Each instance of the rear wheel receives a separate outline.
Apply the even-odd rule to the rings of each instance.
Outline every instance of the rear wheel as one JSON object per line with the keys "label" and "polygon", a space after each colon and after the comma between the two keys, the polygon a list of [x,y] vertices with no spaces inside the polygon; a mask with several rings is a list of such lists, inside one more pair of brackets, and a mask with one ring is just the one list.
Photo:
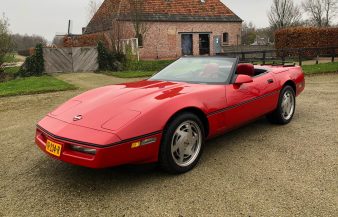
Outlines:
{"label": "rear wheel", "polygon": [[182,113],[173,119],[168,125],[164,133],[159,155],[160,163],[163,169],[169,172],[174,173],[182,173],[186,172],[190,170],[197,164],[200,157],[202,153],[204,144],[205,136],[203,124],[197,116],[191,113]]}
{"label": "rear wheel", "polygon": [[278,106],[276,110],[267,116],[268,120],[273,123],[280,124],[288,124],[292,119],[294,115],[296,106],[296,100],[295,93],[292,87],[290,86],[285,86],[282,90],[279,97]]}

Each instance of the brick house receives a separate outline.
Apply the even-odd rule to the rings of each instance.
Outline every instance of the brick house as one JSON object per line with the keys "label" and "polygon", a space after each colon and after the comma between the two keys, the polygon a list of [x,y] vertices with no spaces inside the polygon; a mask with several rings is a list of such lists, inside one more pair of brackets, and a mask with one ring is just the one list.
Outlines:
{"label": "brick house", "polygon": [[[137,12],[130,3],[136,0],[105,0],[86,28],[84,28],[84,36],[93,35],[108,35],[121,38],[119,39],[135,38],[139,38],[140,48],[140,55],[142,59],[165,59],[176,58],[185,55],[213,55],[221,52],[223,46],[240,44],[242,20],[219,0],[144,0]],[[136,34],[136,24],[142,25],[143,30],[140,34]],[[135,18],[137,15],[137,22]]]}

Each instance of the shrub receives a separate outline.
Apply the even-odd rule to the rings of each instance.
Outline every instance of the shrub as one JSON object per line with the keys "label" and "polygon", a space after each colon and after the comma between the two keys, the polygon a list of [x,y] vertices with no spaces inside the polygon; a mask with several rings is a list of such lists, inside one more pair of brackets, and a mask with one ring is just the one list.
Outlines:
{"label": "shrub", "polygon": [[44,70],[43,48],[42,44],[38,44],[35,49],[35,53],[31,56],[27,57],[25,62],[20,69],[18,73],[20,74],[18,75],[24,77],[35,76],[39,76],[43,74]]}
{"label": "shrub", "polygon": [[109,51],[104,45],[104,43],[100,41],[97,46],[98,54],[98,58],[99,70],[102,71],[109,71],[107,70],[114,71],[122,71],[125,67],[127,60],[126,56],[122,53],[118,53]]}
{"label": "shrub", "polygon": [[8,53],[5,57],[4,55],[4,59],[3,59],[5,63],[12,63],[16,62],[15,54],[11,53]]}
{"label": "shrub", "polygon": [[27,57],[30,56],[30,50],[28,49],[24,50],[19,50],[18,53],[19,55]]}
{"label": "shrub", "polygon": [[103,33],[95,33],[93,34],[87,34],[76,36],[65,36],[63,39],[63,46],[66,47],[80,47],[95,46],[99,43],[97,42],[103,42],[107,45],[108,43]]}
{"label": "shrub", "polygon": [[[337,38],[338,32],[338,28],[317,28],[311,27],[309,28],[299,27],[297,28],[288,28],[279,30],[275,34],[275,43],[276,49],[299,48],[307,48],[334,47],[338,47],[338,42]],[[316,51],[308,51],[303,52],[305,56],[312,57],[317,56]],[[331,51],[324,51],[326,52],[321,52],[321,54],[330,54]]]}
{"label": "shrub", "polygon": [[104,44],[100,41],[97,45],[98,54],[98,58],[99,70],[105,71],[108,70],[109,66],[109,53],[107,49],[105,48]]}
{"label": "shrub", "polygon": [[4,81],[6,76],[5,72],[4,71],[3,67],[0,66],[0,82]]}
{"label": "shrub", "polygon": [[15,78],[16,77],[16,73],[13,73],[12,70],[9,70],[9,72],[5,69],[9,69],[8,68],[0,67],[0,82],[3,82],[11,80]]}
{"label": "shrub", "polygon": [[132,45],[130,44],[126,44],[125,47],[125,51],[127,60],[129,61],[133,61],[137,59],[137,56],[133,54],[133,52]]}
{"label": "shrub", "polygon": [[8,53],[12,50],[13,46],[13,43],[11,35],[9,29],[9,25],[8,20],[7,18],[3,16],[4,17],[0,17],[0,66],[5,62],[5,58],[7,54]]}

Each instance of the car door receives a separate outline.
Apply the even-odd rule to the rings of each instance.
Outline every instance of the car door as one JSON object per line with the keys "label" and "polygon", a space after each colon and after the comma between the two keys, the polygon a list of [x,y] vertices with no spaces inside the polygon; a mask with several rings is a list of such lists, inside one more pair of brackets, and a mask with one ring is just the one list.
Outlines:
{"label": "car door", "polygon": [[223,115],[224,126],[225,130],[229,130],[237,127],[245,123],[255,119],[268,113],[272,111],[276,108],[278,100],[279,93],[278,92],[278,84],[270,73],[266,73],[259,76],[253,78],[253,82],[240,85],[230,84],[226,86],[226,95],[227,107]]}

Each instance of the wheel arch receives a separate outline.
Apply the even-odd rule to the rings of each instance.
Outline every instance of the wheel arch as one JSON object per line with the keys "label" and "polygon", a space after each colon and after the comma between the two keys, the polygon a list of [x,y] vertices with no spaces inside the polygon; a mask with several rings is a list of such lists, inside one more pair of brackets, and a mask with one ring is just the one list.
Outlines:
{"label": "wheel arch", "polygon": [[291,86],[293,89],[295,93],[296,94],[297,94],[296,83],[295,82],[291,80],[287,80],[283,85],[282,88],[284,88],[286,86]]}
{"label": "wheel arch", "polygon": [[181,114],[185,112],[190,113],[192,113],[196,115],[201,121],[204,127],[205,135],[206,139],[208,137],[209,133],[209,123],[208,119],[206,115],[200,108],[194,107],[186,107],[179,110],[172,115],[166,123],[165,125],[165,129],[171,121],[176,117]]}

